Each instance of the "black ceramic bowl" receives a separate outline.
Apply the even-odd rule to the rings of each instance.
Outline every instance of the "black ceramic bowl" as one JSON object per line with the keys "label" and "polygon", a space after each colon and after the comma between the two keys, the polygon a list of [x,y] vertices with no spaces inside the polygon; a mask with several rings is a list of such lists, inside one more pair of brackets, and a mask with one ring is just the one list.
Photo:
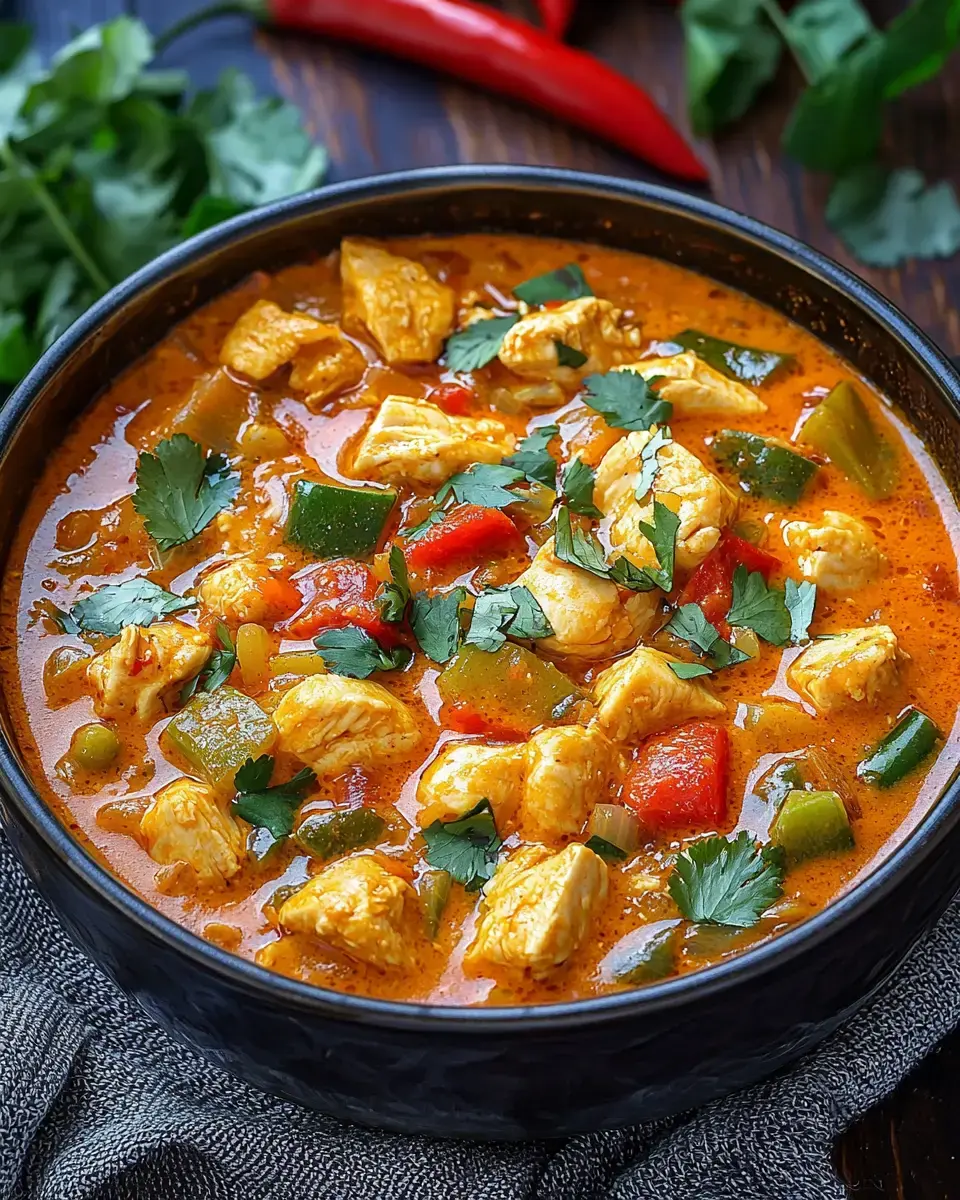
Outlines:
{"label": "black ceramic bowl", "polygon": [[[960,886],[959,786],[954,778],[920,826],[865,882],[817,916],[772,942],[700,973],[600,999],[529,1008],[455,1009],[386,1002],[321,990],[269,973],[194,936],[150,908],[73,841],[31,787],[4,711],[0,758],[2,823],[34,881],[81,946],[173,1034],[251,1084],[339,1116],[399,1131],[500,1137],[555,1136],[664,1116],[749,1083],[785,1064],[833,1030],[886,979]],[[832,346],[899,404],[923,435],[955,493],[959,482],[960,379],[942,354],[885,299],[821,255],[769,228],[697,199],[655,187],[552,170],[465,168],[423,171],[331,187],[231,222],[163,256],[103,299],[52,348],[0,413],[0,544],[4,558],[28,493],[64,429],[101,389],[191,311],[259,268],[270,270],[336,246],[341,236],[501,230],[593,241],[662,258],[707,274],[774,307]]]}

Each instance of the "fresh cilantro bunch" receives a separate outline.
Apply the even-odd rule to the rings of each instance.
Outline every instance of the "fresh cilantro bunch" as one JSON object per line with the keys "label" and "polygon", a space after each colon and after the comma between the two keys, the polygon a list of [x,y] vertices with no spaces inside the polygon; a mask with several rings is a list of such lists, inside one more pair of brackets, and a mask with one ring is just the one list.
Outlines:
{"label": "fresh cilantro bunch", "polygon": [[858,259],[873,266],[892,266],[906,259],[947,257],[960,248],[960,205],[953,187],[944,181],[928,187],[919,171],[907,167],[888,172],[878,161],[887,104],[938,74],[960,41],[960,0],[915,0],[881,32],[859,0],[801,0],[789,7],[775,0],[684,0],[682,12],[686,46],[688,107],[695,132],[707,135],[739,119],[751,106],[760,90],[777,74],[785,49],[795,60],[807,84],[790,117],[782,136],[784,151],[806,168],[836,177],[826,208],[827,221]]}
{"label": "fresh cilantro bunch", "polygon": [[326,153],[309,141],[295,109],[276,98],[258,98],[250,81],[236,70],[224,73],[215,89],[188,95],[188,80],[182,72],[150,69],[156,46],[143,22],[123,16],[86,30],[44,65],[32,47],[27,24],[0,21],[0,385],[16,383],[50,344],[106,290],[174,244],[237,213],[317,185],[326,169]]}

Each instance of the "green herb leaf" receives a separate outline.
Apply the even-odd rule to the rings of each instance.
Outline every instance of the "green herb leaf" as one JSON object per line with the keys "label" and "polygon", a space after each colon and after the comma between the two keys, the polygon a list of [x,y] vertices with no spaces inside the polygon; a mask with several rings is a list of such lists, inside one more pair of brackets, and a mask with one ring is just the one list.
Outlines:
{"label": "green herb leaf", "polygon": [[621,556],[614,560],[608,571],[608,576],[611,581],[622,587],[639,592],[648,592],[658,585],[655,577],[657,573],[646,567],[638,567],[625,556]]}
{"label": "green herb leaf", "polygon": [[547,447],[550,441],[559,433],[559,428],[555,423],[540,427],[521,441],[515,453],[503,460],[502,466],[512,468],[521,472],[530,480],[556,490],[557,461],[549,454]]}
{"label": "green herb leaf", "polygon": [[415,541],[422,537],[430,528],[442,522],[445,515],[441,509],[438,508],[431,511],[426,518],[414,525],[401,531],[402,535],[409,541]]}
{"label": "green herb leaf", "polygon": [[407,604],[411,597],[407,565],[403,552],[399,546],[393,545],[387,558],[392,580],[382,583],[378,591],[377,600],[379,612],[384,621],[394,623],[402,621]]}
{"label": "green herb leaf", "polygon": [[785,585],[785,606],[790,615],[791,622],[790,641],[796,645],[809,640],[809,627],[814,616],[817,594],[816,585],[808,581],[802,581],[798,584],[793,578],[787,578]]}
{"label": "green herb leaf", "polygon": [[680,517],[661,502],[655,499],[653,506],[653,525],[640,521],[639,526],[641,532],[653,546],[659,566],[657,570],[648,566],[643,569],[659,588],[666,592],[672,591],[674,578],[676,534],[680,526]]}
{"label": "green herb leaf", "polygon": [[835,182],[825,209],[827,222],[859,260],[871,266],[891,267],[910,259],[924,260],[951,257],[960,247],[960,206],[954,187],[945,180],[927,187],[921,172],[908,168],[888,172],[877,163],[867,163],[848,171]]}
{"label": "green herb leaf", "polygon": [[468,469],[451,477],[436,494],[436,501],[441,504],[452,495],[457,503],[474,504],[489,508],[501,509],[522,499],[516,492],[507,490],[508,486],[525,480],[525,471],[511,465],[478,463]]}
{"label": "green herb leaf", "polygon": [[522,283],[513,289],[514,294],[517,299],[531,306],[537,306],[556,301],[567,301],[590,296],[594,294],[587,283],[581,267],[575,263],[570,264],[535,277]]}
{"label": "green herb leaf", "polygon": [[489,801],[484,798],[462,818],[449,822],[435,821],[421,832],[427,846],[425,858],[428,864],[437,869],[446,871],[469,892],[477,890],[493,876],[502,842],[497,832],[493,813]]}
{"label": "green herb leaf", "polygon": [[226,625],[219,621],[215,629],[220,648],[214,650],[201,672],[188,681],[181,690],[180,697],[181,704],[185,704],[198,690],[209,693],[213,692],[226,683],[236,664],[237,658],[236,646]]}
{"label": "green herb leaf", "polygon": [[124,627],[129,625],[148,626],[165,616],[197,607],[197,599],[185,598],[166,591],[149,579],[139,578],[105,586],[78,600],[70,609],[70,616],[81,631],[113,636],[118,635]]}
{"label": "green herb leaf", "polygon": [[[721,670],[738,664],[747,660],[749,656],[723,639],[714,625],[709,622],[698,604],[692,603],[679,607],[665,628],[676,637],[687,642],[696,651],[710,657],[710,665],[713,670]],[[684,676],[675,670],[679,677],[691,678],[690,674]],[[685,668],[691,664],[682,664]],[[676,667],[671,662],[671,669]]]}
{"label": "green herb leaf", "polygon": [[504,336],[519,318],[516,314],[477,320],[462,330],[451,335],[446,342],[446,365],[449,370],[457,372],[471,372],[487,365],[498,355]]}
{"label": "green herb leaf", "polygon": [[593,495],[595,479],[595,472],[589,465],[579,458],[573,458],[566,466],[561,477],[560,490],[571,512],[590,518],[601,518],[604,514],[593,504]]}
{"label": "green herb leaf", "polygon": [[363,679],[378,671],[400,669],[408,665],[412,658],[412,652],[404,645],[385,650],[369,633],[358,627],[347,627],[326,630],[314,639],[314,644],[320,652],[326,666],[331,672],[351,678]]}
{"label": "green herb leaf", "polygon": [[513,584],[500,587],[487,588],[476,598],[466,642],[490,653],[498,650],[509,636],[519,639],[536,639],[553,636],[554,630],[532,593],[525,586]]}
{"label": "green herb leaf", "polygon": [[430,596],[423,592],[416,593],[412,598],[410,610],[410,623],[414,636],[422,651],[435,663],[446,663],[454,655],[459,647],[462,633],[460,617],[460,610],[467,593],[465,587],[458,587],[447,593]]}
{"label": "green herb leaf", "polygon": [[802,63],[806,74],[812,82],[816,82],[834,68],[849,51],[875,33],[871,19],[858,0],[803,0],[794,6],[785,19],[783,27],[791,47]]}
{"label": "green herb leaf", "polygon": [[236,795],[232,804],[233,813],[257,827],[267,829],[276,840],[285,837],[292,833],[296,811],[317,780],[314,771],[305,767],[285,783],[269,786],[274,766],[274,758],[269,755],[262,755],[255,760],[249,757],[236,773],[235,779]]}
{"label": "green herb leaf", "polygon": [[144,519],[146,529],[162,552],[185,543],[201,532],[216,514],[232,502],[239,488],[239,477],[229,473],[227,461],[219,454],[204,455],[201,446],[182,432],[158,443],[155,454],[144,452],[139,456],[136,474],[137,487],[133,495],[133,507]]}
{"label": "green herb leaf", "polygon": [[682,680],[686,680],[713,674],[712,669],[702,664],[676,661],[670,661],[668,665],[675,675]]}
{"label": "green herb leaf", "polygon": [[707,364],[728,377],[748,385],[757,386],[763,383],[784,366],[793,361],[793,355],[784,353],[753,348],[711,336],[694,329],[687,329],[671,338],[670,343],[683,349],[692,351]]}
{"label": "green herb leaf", "polygon": [[736,567],[733,578],[733,601],[726,619],[731,626],[752,629],[761,639],[780,647],[790,639],[792,622],[786,606],[784,592],[768,586],[760,572],[749,572],[743,564]]}
{"label": "green herb leaf", "polygon": [[659,470],[658,454],[661,449],[672,443],[672,434],[669,426],[658,426],[655,430],[653,436],[641,450],[641,471],[635,491],[635,498],[642,502],[653,487]]}
{"label": "green herb leaf", "polygon": [[633,431],[649,429],[653,425],[668,422],[672,415],[673,407],[670,402],[662,400],[644,377],[634,371],[613,371],[606,374],[593,374],[584,379],[585,392],[583,398],[584,402],[603,416],[609,426]]}
{"label": "green herb leaf", "polygon": [[606,563],[605,553],[596,536],[572,526],[568,509],[561,507],[557,513],[554,550],[559,560],[581,568],[602,578],[609,578],[610,573]]}
{"label": "green herb leaf", "polygon": [[554,344],[557,354],[558,367],[579,368],[587,362],[588,356],[581,351],[555,339]]}
{"label": "green herb leaf", "polygon": [[668,889],[683,916],[692,921],[742,928],[754,926],[763,914],[783,893],[784,857],[779,847],[767,846],[759,849],[748,831],[741,831],[736,838],[712,837],[695,842],[682,851],[668,880]]}

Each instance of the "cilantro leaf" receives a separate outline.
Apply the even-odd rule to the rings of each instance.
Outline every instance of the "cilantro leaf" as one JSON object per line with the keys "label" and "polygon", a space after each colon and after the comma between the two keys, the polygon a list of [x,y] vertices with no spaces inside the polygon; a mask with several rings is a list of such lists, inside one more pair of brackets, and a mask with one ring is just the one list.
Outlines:
{"label": "cilantro leaf", "polygon": [[888,172],[877,163],[867,163],[849,170],[838,178],[831,191],[826,206],[826,221],[859,260],[869,265],[884,267],[894,266],[908,259],[932,259],[951,257],[960,247],[960,207],[954,187],[945,180],[927,187],[921,172],[907,168]]}
{"label": "cilantro leaf", "polygon": [[[698,604],[690,603],[679,607],[665,628],[676,637],[687,642],[696,651],[711,658],[710,665],[713,670],[720,670],[746,661],[749,656],[723,639],[717,629],[707,618]],[[673,672],[682,678],[692,678],[692,674],[682,675],[676,668]],[[693,664],[682,664],[687,668]],[[675,669],[675,664],[671,663],[671,668]]]}
{"label": "cilantro leaf", "polygon": [[390,582],[382,583],[378,591],[377,602],[380,614],[384,621],[394,623],[402,621],[407,604],[411,596],[407,566],[403,551],[394,544],[390,549],[388,560],[391,576]]}
{"label": "cilantro leaf", "polygon": [[791,633],[791,616],[786,607],[784,592],[768,586],[760,572],[749,572],[743,564],[736,567],[733,578],[733,600],[726,619],[730,625],[753,630],[762,639],[775,645],[782,646],[788,641]]}
{"label": "cilantro leaf", "polygon": [[669,661],[668,666],[679,679],[684,680],[710,675],[713,673],[711,669],[705,665],[696,663],[691,663],[679,661]]}
{"label": "cilantro leaf", "polygon": [[624,555],[616,559],[609,568],[608,575],[611,581],[622,587],[639,592],[648,592],[658,585],[654,577],[655,573],[646,567],[642,568],[638,567]]}
{"label": "cilantro leaf", "polygon": [[540,483],[555,491],[557,467],[556,461],[547,450],[548,444],[559,431],[557,424],[548,424],[535,430],[520,442],[515,453],[503,459],[502,466],[512,468],[521,472],[531,481]]}
{"label": "cilantro leaf", "polygon": [[580,368],[588,361],[588,356],[578,349],[570,346],[556,339],[554,343],[557,354],[558,367]]}
{"label": "cilantro leaf", "polygon": [[497,357],[504,337],[509,330],[520,319],[516,314],[477,320],[462,330],[451,335],[446,342],[446,365],[449,370],[457,372],[470,372],[484,367]]}
{"label": "cilantro leaf", "polygon": [[658,454],[661,449],[672,443],[672,434],[670,428],[666,426],[658,426],[655,430],[653,436],[641,450],[641,470],[635,490],[635,498],[642,502],[653,487],[659,470]]}
{"label": "cilantro leaf", "polygon": [[604,550],[596,536],[572,526],[568,509],[562,506],[557,513],[554,548],[554,552],[559,560],[581,568],[601,578],[609,578],[610,573],[607,567]]}
{"label": "cilantro leaf", "polygon": [[560,490],[571,512],[587,517],[600,518],[604,515],[593,503],[593,495],[596,472],[586,463],[578,458],[574,458],[566,466],[561,477]]}
{"label": "cilantro leaf", "polygon": [[513,289],[514,296],[519,300],[531,306],[537,306],[556,301],[568,301],[594,295],[586,280],[581,267],[574,262],[565,266],[534,277],[520,284]]}
{"label": "cilantro leaf", "polygon": [[793,578],[787,578],[785,585],[785,605],[790,615],[791,622],[790,641],[796,645],[809,640],[809,627],[813,619],[817,595],[817,588],[815,584],[805,580],[798,584]]}
{"label": "cilantro leaf", "polygon": [[162,551],[184,544],[201,532],[216,514],[232,502],[239,488],[239,477],[229,473],[226,460],[219,454],[204,455],[201,446],[186,434],[177,433],[157,445],[155,454],[144,452],[139,456],[136,474],[137,487],[133,495],[133,507],[144,519],[146,530]]}
{"label": "cilantro leaf", "polygon": [[694,842],[682,851],[668,880],[668,889],[683,916],[692,921],[743,928],[754,926],[766,910],[781,896],[784,873],[784,857],[780,847],[767,846],[758,848],[751,834],[742,830],[734,840],[716,836]]}
{"label": "cilantro leaf", "polygon": [[97,633],[115,637],[126,625],[147,626],[167,615],[197,607],[197,599],[185,598],[166,591],[148,578],[138,578],[100,588],[76,601],[68,614],[83,632]]}
{"label": "cilantro leaf", "polygon": [[803,0],[792,7],[784,22],[784,29],[788,42],[803,64],[806,75],[814,82],[824,77],[852,49],[875,32],[871,19],[858,0]]}
{"label": "cilantro leaf", "polygon": [[198,690],[209,693],[215,691],[226,683],[236,664],[237,658],[236,646],[226,625],[222,622],[217,622],[216,631],[219,647],[212,652],[203,669],[183,686],[180,695],[181,704],[186,703]]}
{"label": "cilantro leaf", "polygon": [[423,592],[418,592],[412,597],[410,611],[410,624],[415,638],[423,652],[435,663],[446,663],[456,652],[459,647],[461,637],[460,608],[467,595],[465,587],[458,587],[447,593],[431,596]]}
{"label": "cilantro leaf", "polygon": [[249,757],[236,773],[235,779],[236,795],[232,803],[233,813],[258,828],[266,828],[276,840],[292,833],[295,812],[316,781],[316,774],[309,768],[303,768],[285,783],[269,786],[274,766],[274,756],[262,755],[255,760]]}
{"label": "cilantro leaf", "polygon": [[441,509],[435,508],[429,513],[427,517],[413,526],[401,531],[404,537],[409,541],[415,541],[422,537],[431,527],[442,522],[445,514]]}
{"label": "cilantro leaf", "polygon": [[511,465],[478,463],[468,469],[451,477],[436,493],[436,501],[441,504],[452,495],[456,502],[474,504],[489,508],[501,509],[523,498],[516,493],[507,489],[508,485],[519,483],[525,479],[525,472]]}
{"label": "cilantro leaf", "polygon": [[463,817],[451,822],[435,821],[421,832],[427,846],[425,858],[430,866],[447,872],[469,892],[477,890],[493,876],[502,842],[497,832],[493,813],[489,801],[484,798]]}
{"label": "cilantro leaf", "polygon": [[366,630],[354,626],[326,630],[314,639],[314,644],[320,652],[326,666],[331,672],[348,677],[360,679],[366,678],[376,671],[400,669],[408,665],[412,658],[411,652],[405,645],[385,650]]}
{"label": "cilantro leaf", "polygon": [[668,421],[672,415],[673,407],[671,403],[661,399],[648,381],[637,372],[625,370],[587,376],[584,381],[585,392],[582,398],[586,404],[602,415],[609,426],[634,431],[647,429],[656,424],[662,424]]}
{"label": "cilantro leaf", "polygon": [[509,636],[521,639],[536,639],[553,636],[554,630],[533,594],[523,585],[508,585],[486,589],[477,596],[465,642],[491,653],[500,648]]}
{"label": "cilantro leaf", "polygon": [[680,517],[662,502],[655,500],[653,506],[653,524],[640,522],[639,527],[642,534],[652,544],[657,558],[658,568],[644,567],[644,571],[664,592],[670,592],[673,588],[676,534],[680,526]]}

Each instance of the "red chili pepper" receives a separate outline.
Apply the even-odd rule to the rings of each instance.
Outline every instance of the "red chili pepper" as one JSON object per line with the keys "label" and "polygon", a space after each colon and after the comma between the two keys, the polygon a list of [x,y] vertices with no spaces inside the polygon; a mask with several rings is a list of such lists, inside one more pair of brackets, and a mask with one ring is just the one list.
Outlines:
{"label": "red chili pepper", "polygon": [[679,597],[678,604],[698,603],[708,620],[715,626],[723,638],[729,635],[729,627],[725,618],[732,602],[732,579],[737,566],[744,565],[749,572],[759,571],[766,580],[781,565],[780,560],[749,542],[725,531],[717,545],[690,576]]}
{"label": "red chili pepper", "polygon": [[565,35],[573,15],[577,0],[537,0],[537,5],[544,28],[549,35],[560,41]]}
{"label": "red chili pepper", "polygon": [[518,529],[506,514],[501,511],[474,504],[465,504],[454,509],[440,522],[428,528],[420,538],[408,544],[404,550],[408,567],[417,571],[446,565],[454,560],[492,554],[505,554],[520,547],[522,542]]}
{"label": "red chili pepper", "polygon": [[463,385],[454,383],[448,383],[437,386],[428,393],[427,400],[435,404],[448,414],[460,416],[467,415],[473,410],[477,396],[473,390]]}
{"label": "red chili pepper", "polygon": [[369,567],[353,560],[343,559],[324,563],[299,576],[296,581],[304,593],[305,601],[286,626],[292,637],[306,638],[315,636],[320,630],[355,625],[363,629],[384,645],[393,646],[401,640],[398,626],[382,620],[376,601],[379,584]]}
{"label": "red chili pepper", "polygon": [[237,0],[236,9],[278,26],[298,29],[369,46],[428,66],[543,109],[613,143],[679,179],[706,182],[707,171],[653,100],[638,86],[592,56],[568,46],[520,20],[468,0]]}
{"label": "red chili pepper", "polygon": [[622,801],[636,812],[651,829],[718,829],[725,821],[729,756],[729,735],[725,728],[705,722],[692,722],[646,741],[640,748],[637,759],[626,775],[621,794]]}

